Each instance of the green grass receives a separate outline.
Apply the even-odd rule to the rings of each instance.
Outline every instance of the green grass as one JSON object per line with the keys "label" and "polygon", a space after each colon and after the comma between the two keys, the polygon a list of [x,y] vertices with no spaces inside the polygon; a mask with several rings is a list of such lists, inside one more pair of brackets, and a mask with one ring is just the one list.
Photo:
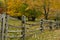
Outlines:
{"label": "green grass", "polygon": [[[25,36],[25,40],[60,40],[60,30],[53,30],[55,31],[51,30],[53,31],[45,30],[42,32],[39,30],[38,31],[32,32],[25,32],[27,36],[28,35],[32,33],[34,35],[26,37]],[[15,26],[20,26],[21,25],[21,21],[19,20],[9,20],[8,23]],[[36,28],[40,28],[40,26],[39,25],[30,27],[27,25],[26,24],[26,29],[27,27],[30,28],[25,30],[35,30]],[[8,33],[8,35],[13,36],[11,35],[17,36],[21,35],[21,31],[20,33]],[[21,30],[21,28],[9,27],[8,30]],[[21,38],[8,38],[8,40],[21,40]],[[37,23],[35,22],[27,22],[30,24]],[[38,32],[40,33],[37,33]]]}
{"label": "green grass", "polygon": [[60,30],[55,31],[57,30],[53,31],[45,31],[41,33],[37,34],[36,33],[36,38],[34,35],[27,40],[60,40],[60,33],[58,31]]}

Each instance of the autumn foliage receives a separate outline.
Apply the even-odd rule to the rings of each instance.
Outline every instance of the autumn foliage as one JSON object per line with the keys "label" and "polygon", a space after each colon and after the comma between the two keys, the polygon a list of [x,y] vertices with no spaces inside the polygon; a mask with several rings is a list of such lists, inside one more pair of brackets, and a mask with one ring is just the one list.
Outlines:
{"label": "autumn foliage", "polygon": [[[32,16],[40,17],[41,15],[41,14],[45,16],[46,20],[48,18],[50,14],[53,14],[53,16],[56,10],[60,10],[60,6],[59,3],[60,5],[60,0],[23,0],[25,1],[21,0],[7,0],[7,12],[9,15],[17,17],[18,16],[22,16],[23,14],[27,16]],[[0,13],[2,11],[1,7],[0,9]],[[37,15],[38,16],[36,16],[36,15]]]}

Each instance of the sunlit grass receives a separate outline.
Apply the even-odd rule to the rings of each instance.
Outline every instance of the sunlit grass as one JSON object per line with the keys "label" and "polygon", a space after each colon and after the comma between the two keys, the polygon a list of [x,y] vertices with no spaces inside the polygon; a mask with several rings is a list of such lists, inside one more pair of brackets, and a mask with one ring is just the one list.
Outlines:
{"label": "sunlit grass", "polygon": [[[25,31],[26,35],[33,34],[32,36],[25,37],[25,40],[60,40],[60,32],[59,34],[60,31],[58,30],[54,30],[48,31],[50,30],[45,30],[42,32],[39,30],[37,30],[36,29],[41,27],[39,25],[35,26],[31,26],[25,25],[25,27],[29,29],[27,29],[26,28],[26,32]],[[8,23],[15,26],[21,26],[21,21],[20,20],[16,21],[18,20],[15,21],[11,20],[10,19]],[[15,32],[17,33],[13,32],[15,33],[8,33],[9,36],[13,36],[11,35],[17,36],[21,35],[21,31],[20,33]],[[9,31],[13,30],[17,31],[15,30],[21,30],[21,28],[9,27],[8,30],[11,30]],[[8,38],[8,40],[21,40],[21,38]],[[37,22],[28,22],[29,24],[33,24]],[[32,32],[29,32],[30,30],[36,30],[36,31]],[[27,30],[28,30],[29,30],[28,33]],[[59,32],[58,33],[58,31],[59,31]]]}

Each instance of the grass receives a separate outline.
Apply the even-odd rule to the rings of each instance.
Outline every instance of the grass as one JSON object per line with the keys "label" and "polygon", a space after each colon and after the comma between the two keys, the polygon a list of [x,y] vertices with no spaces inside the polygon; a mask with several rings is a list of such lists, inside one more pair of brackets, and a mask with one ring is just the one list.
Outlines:
{"label": "grass", "polygon": [[[25,31],[26,35],[32,34],[30,33],[34,34],[31,36],[25,37],[25,40],[60,40],[60,30],[56,30],[48,31],[50,30],[45,30],[42,32],[39,30],[36,30],[36,29],[41,27],[39,25],[30,27],[29,25],[25,25],[27,26],[25,27],[29,29],[26,29],[26,33]],[[21,26],[21,21],[19,20],[8,20],[8,23],[15,26]],[[17,33],[8,33],[9,36],[13,36],[11,35],[17,36],[21,35],[21,31],[20,33],[15,32]],[[8,30],[16,30],[14,31],[18,30],[21,30],[21,28],[9,27]],[[21,40],[21,38],[8,38],[8,40]],[[27,30],[35,30],[37,31],[33,32],[28,32],[30,31],[27,32]],[[27,22],[30,24],[37,23],[35,22]]]}
{"label": "grass", "polygon": [[[41,33],[33,35],[33,36],[28,39],[29,40],[60,40],[60,33],[58,31],[60,30],[55,31],[57,30],[53,31],[45,31]],[[36,37],[35,38],[35,36],[36,36]]]}

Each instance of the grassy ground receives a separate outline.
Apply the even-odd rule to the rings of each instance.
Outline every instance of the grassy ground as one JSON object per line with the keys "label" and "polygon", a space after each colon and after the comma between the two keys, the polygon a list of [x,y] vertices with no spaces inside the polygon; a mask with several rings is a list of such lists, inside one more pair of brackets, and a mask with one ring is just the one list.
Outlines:
{"label": "grassy ground", "polygon": [[[60,30],[56,30],[54,31],[44,31],[43,33],[37,34],[36,39],[35,37],[28,39],[31,40],[60,40],[60,32],[59,34]],[[59,32],[58,33],[58,31],[59,31]]]}
{"label": "grassy ground", "polygon": [[[29,32],[29,31],[27,33],[27,30],[35,30],[36,29],[41,27],[39,25],[35,26],[32,26],[32,27],[28,25],[26,25],[27,26],[25,27],[29,29],[26,29],[26,33],[26,35],[33,34],[33,35],[26,37],[25,40],[60,40],[60,28],[59,30],[55,30],[49,31],[50,30],[45,30],[42,32],[39,30],[37,30],[33,32]],[[9,20],[8,23],[15,26],[21,26],[21,21],[17,20]],[[13,36],[11,35],[17,36],[21,35],[21,32],[17,33],[18,32],[14,33],[16,32],[12,33],[8,33],[9,36]],[[21,30],[21,28],[9,27],[8,30],[16,30],[14,31],[18,30]],[[21,38],[8,38],[8,40],[21,40]],[[36,22],[29,22],[31,24]]]}

